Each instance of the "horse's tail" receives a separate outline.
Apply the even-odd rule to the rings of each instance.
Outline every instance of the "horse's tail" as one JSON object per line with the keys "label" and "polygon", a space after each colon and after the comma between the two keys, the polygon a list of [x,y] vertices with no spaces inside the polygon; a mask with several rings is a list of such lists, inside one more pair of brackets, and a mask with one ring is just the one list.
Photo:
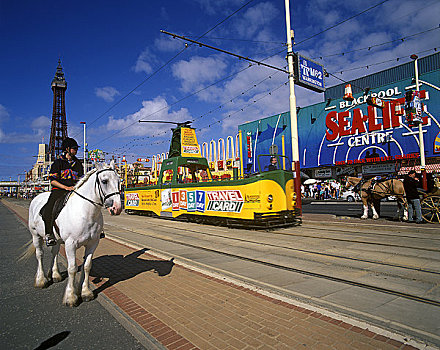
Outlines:
{"label": "horse's tail", "polygon": [[23,252],[19,255],[18,261],[21,262],[25,262],[29,260],[33,255],[35,255],[36,248],[35,247],[32,240],[31,240],[28,242],[19,249]]}

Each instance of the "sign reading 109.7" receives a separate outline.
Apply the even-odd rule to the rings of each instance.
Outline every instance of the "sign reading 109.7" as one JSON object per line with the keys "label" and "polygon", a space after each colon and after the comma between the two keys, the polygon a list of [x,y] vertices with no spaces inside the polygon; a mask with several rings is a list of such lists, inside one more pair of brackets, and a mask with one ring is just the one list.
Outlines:
{"label": "sign reading 109.7", "polygon": [[324,73],[324,67],[318,63],[307,58],[299,54],[294,54],[295,84],[317,92],[325,92]]}

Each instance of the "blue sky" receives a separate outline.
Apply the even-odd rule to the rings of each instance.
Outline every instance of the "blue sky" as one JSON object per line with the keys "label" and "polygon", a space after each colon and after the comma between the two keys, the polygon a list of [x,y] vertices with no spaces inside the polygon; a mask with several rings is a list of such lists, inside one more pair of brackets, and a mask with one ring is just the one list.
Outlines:
{"label": "blue sky", "polygon": [[[183,42],[160,33],[161,29],[196,39],[246,4],[248,0],[101,1],[25,1],[0,1],[0,180],[14,178],[31,169],[35,161],[39,143],[49,141],[53,94],[50,85],[60,58],[67,82],[66,109],[69,136],[73,136],[82,144],[82,121],[87,122],[87,139],[90,149],[98,148],[117,156],[126,155],[129,160],[168,151],[170,136],[169,125],[136,123],[138,119],[174,121],[194,120],[193,125],[197,130],[199,143],[236,134],[238,124],[287,111],[289,107],[287,75],[267,68],[259,67],[202,47],[190,46],[173,59],[185,47]],[[409,55],[416,52],[421,57],[433,53],[440,45],[439,27],[440,0],[389,0],[358,16],[354,16],[383,1],[291,0],[291,18],[297,44],[293,49],[323,64],[328,71],[345,80],[356,78],[409,61]],[[286,38],[284,0],[254,0],[199,40],[226,50],[280,67],[285,66],[285,46]],[[296,87],[298,106],[306,106],[323,100],[324,95]],[[339,80],[331,77],[326,80],[326,86],[340,84]]]}

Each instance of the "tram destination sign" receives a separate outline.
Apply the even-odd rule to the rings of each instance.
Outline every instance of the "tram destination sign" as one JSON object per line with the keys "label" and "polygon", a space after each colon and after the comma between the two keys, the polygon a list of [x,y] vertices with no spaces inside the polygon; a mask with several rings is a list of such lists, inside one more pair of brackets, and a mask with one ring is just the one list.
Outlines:
{"label": "tram destination sign", "polygon": [[295,83],[298,85],[317,92],[325,92],[324,71],[324,67],[320,64],[297,53],[294,55]]}

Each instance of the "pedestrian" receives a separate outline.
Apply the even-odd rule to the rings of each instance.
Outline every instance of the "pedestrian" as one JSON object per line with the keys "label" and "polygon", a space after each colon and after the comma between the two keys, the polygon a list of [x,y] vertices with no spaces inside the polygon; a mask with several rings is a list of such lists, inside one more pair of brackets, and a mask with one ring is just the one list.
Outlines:
{"label": "pedestrian", "polygon": [[62,148],[63,152],[54,162],[51,166],[49,174],[49,179],[52,186],[52,190],[47,203],[42,208],[40,212],[45,225],[45,242],[47,246],[52,246],[57,244],[53,231],[54,217],[54,210],[55,202],[66,196],[69,192],[73,190],[76,183],[84,174],[82,165],[76,157],[78,146],[77,142],[72,138],[67,137],[62,142]]}
{"label": "pedestrian", "polygon": [[419,224],[423,223],[421,211],[421,205],[418,190],[417,190],[419,183],[418,179],[416,177],[416,172],[412,169],[405,177],[403,182],[407,200],[408,204],[408,222],[414,222],[414,214],[415,216],[415,222]]}

